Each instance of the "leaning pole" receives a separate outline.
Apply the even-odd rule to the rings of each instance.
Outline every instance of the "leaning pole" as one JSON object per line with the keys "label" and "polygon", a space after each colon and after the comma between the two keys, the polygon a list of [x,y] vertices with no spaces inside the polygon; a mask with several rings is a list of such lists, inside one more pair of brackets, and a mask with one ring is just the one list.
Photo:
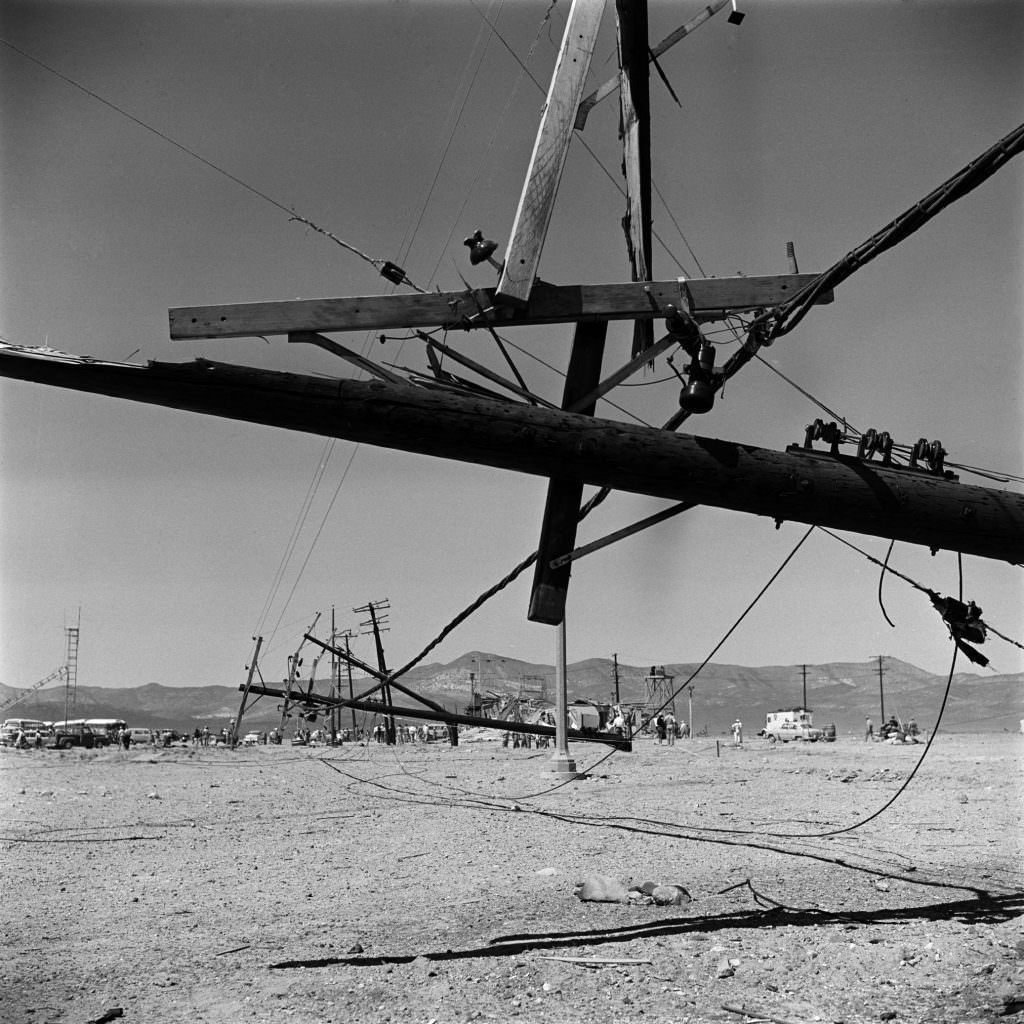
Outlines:
{"label": "leaning pole", "polygon": [[1024,560],[1024,495],[962,483],[947,476],[824,452],[790,448],[785,452],[487,398],[376,380],[366,382],[325,378],[211,362],[126,364],[55,355],[7,345],[0,347],[0,376],[542,476],[568,478],[613,489],[735,510],[782,521],[794,521],[1017,563]]}

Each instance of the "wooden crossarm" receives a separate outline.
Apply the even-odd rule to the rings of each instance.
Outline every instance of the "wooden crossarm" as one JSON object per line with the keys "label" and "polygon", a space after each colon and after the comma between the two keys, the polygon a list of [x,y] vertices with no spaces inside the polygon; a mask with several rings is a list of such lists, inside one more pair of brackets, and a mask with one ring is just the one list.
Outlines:
{"label": "wooden crossarm", "polygon": [[[536,284],[524,309],[493,308],[494,289],[477,289],[474,294],[467,291],[290,300],[169,309],[170,338],[177,340],[245,337],[312,332],[377,330],[394,328],[443,327],[450,329],[482,329],[488,325],[504,327],[576,322],[588,320],[629,320],[666,317],[672,309],[688,309],[697,321],[719,320],[729,313],[774,306],[787,300],[818,277],[814,274],[735,277],[577,285]],[[472,295],[480,296],[492,320],[484,320]],[[832,302],[831,290],[818,297],[817,303]]]}

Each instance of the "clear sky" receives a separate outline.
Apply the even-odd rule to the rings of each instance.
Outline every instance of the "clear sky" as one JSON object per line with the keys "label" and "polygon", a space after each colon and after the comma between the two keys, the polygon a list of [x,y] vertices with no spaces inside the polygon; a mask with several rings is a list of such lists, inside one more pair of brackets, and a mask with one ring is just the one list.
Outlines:
{"label": "clear sky", "polygon": [[[65,2],[6,0],[0,21],[0,336],[12,342],[128,361],[209,359],[346,377],[353,371],[326,353],[273,339],[170,342],[168,307],[387,292],[391,287],[364,261],[287,216],[291,209],[372,256],[395,260],[423,288],[494,284],[490,266],[470,267],[462,239],[478,227],[505,245],[544,97],[509,51],[546,87],[570,4],[517,0],[326,2]],[[109,686],[241,683],[256,631],[268,637],[263,676],[276,679],[315,612],[357,629],[356,605],[390,598],[389,663],[409,660],[461,609],[536,547],[545,493],[544,480],[18,382],[0,380],[0,683],[28,687],[64,660],[64,626],[81,614],[80,684]],[[682,106],[652,77],[655,203],[654,277],[781,273],[791,239],[803,272],[824,269],[1022,122],[1024,6],[1015,0],[745,0],[742,26],[717,15],[660,61]],[[886,429],[900,442],[940,438],[953,461],[1021,475],[1022,158],[897,248],[877,258],[764,356],[855,427]],[[633,664],[699,661],[716,644],[798,541],[804,527],[701,508],[576,563],[567,618],[569,660],[612,655]],[[744,665],[863,661],[884,653],[944,673],[952,648],[925,596],[890,576],[883,590],[892,629],[878,608],[878,567],[817,532],[715,658]],[[555,283],[627,280],[615,100],[596,108],[568,159],[539,274]],[[683,429],[776,449],[797,441],[821,411],[762,365],[752,364],[730,383],[713,411]],[[473,649],[552,663],[555,630],[526,621],[530,572],[457,629],[427,660],[446,661]],[[964,591],[1000,631],[1021,640],[1022,569],[965,557]],[[660,424],[675,410],[679,387],[663,363],[612,397],[642,421]],[[957,593],[957,557],[897,545],[891,564],[929,588]],[[592,540],[664,506],[656,499],[618,495],[582,526],[579,540]],[[562,371],[572,335],[571,327],[506,331],[508,339]],[[422,369],[422,345],[396,337],[342,337],[375,358]],[[700,0],[651,4],[651,40],[658,40],[703,8]],[[613,10],[609,2],[590,80],[596,86],[615,71]],[[516,355],[533,388],[557,401],[561,380],[532,357]],[[477,359],[502,368],[492,340],[479,333],[449,339]],[[999,672],[1024,670],[1021,650],[993,638],[985,648]],[[630,327],[610,329],[606,370],[629,357]],[[887,542],[849,537],[879,559]],[[353,649],[372,659],[368,639]]]}

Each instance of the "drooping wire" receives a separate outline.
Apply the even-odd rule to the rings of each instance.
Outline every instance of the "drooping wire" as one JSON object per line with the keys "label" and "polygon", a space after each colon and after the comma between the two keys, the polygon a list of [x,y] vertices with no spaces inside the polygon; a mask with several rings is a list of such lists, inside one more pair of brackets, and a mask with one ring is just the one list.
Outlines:
{"label": "drooping wire", "polygon": [[334,449],[334,439],[329,439],[323,446],[320,457],[295,520],[289,537],[253,631],[256,635],[261,634],[274,599],[292,557],[300,534],[308,516],[314,498]]}
{"label": "drooping wire", "polygon": [[[869,561],[882,568],[883,572],[887,572],[900,578],[914,588],[930,596],[936,593],[932,589],[927,587],[908,576],[892,568],[888,563],[888,555],[884,563],[850,541],[840,536],[824,526],[817,526],[820,530],[835,540],[845,545],[861,555]],[[1007,642],[1019,648],[1024,649],[1024,645],[1006,636],[991,626],[987,620],[978,620],[984,625],[985,629]],[[962,558],[962,554],[958,552],[958,558]]]}
{"label": "drooping wire", "polygon": [[878,602],[884,618],[892,628],[896,628],[886,611],[882,598],[883,584],[888,566],[889,559],[892,553],[896,539],[891,539],[879,577],[878,590]]}
{"label": "drooping wire", "polygon": [[652,718],[672,703],[679,694],[688,686],[707,665],[711,659],[721,648],[780,575],[797,553],[816,527],[812,524],[806,531],[773,574],[743,611],[739,617],[705,658],[682,684],[651,714]]}

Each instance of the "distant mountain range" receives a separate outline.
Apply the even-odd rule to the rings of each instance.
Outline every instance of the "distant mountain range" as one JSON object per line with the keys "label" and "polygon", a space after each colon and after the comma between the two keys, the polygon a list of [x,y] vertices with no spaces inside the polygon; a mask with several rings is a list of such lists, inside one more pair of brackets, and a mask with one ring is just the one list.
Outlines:
{"label": "distant mountain range", "polygon": [[[927,733],[935,726],[947,679],[893,658],[885,658],[881,689],[877,662],[806,665],[807,702],[813,710],[815,724],[836,723],[838,735],[861,734],[866,714],[879,724],[883,696],[886,713],[914,718]],[[733,719],[739,717],[749,735],[763,727],[766,712],[803,703],[803,666],[750,667],[711,663],[693,679],[692,710],[695,730],[712,736],[726,734]],[[153,683],[128,689],[78,686],[71,718],[123,718],[131,725],[188,730],[205,725],[217,730],[237,714],[241,695],[235,686],[170,687]],[[472,651],[448,664],[420,665],[401,678],[403,683],[451,710],[464,711],[475,686],[479,694],[526,693],[554,698],[554,666],[529,663],[491,653]],[[959,673],[954,676],[942,722],[943,730],[964,732],[1017,732],[1024,717],[1024,672],[1010,675]],[[615,690],[613,661],[594,658],[568,666],[569,698],[611,702]],[[60,686],[41,689],[0,712],[0,718],[28,717],[51,721],[64,719],[65,691]],[[645,702],[651,666],[618,665],[619,694],[622,702]],[[279,700],[264,696],[248,706],[243,723],[246,728],[268,729],[280,723]],[[668,664],[662,667],[673,688],[682,686],[696,669],[697,664]],[[684,689],[676,698],[676,716],[689,721],[690,693]],[[22,692],[0,684],[0,704]],[[416,706],[412,699],[395,692],[395,705]],[[370,687],[372,679],[355,679],[354,692]],[[328,692],[330,681],[317,679],[316,692]],[[343,721],[349,723],[351,712],[345,709]]]}

